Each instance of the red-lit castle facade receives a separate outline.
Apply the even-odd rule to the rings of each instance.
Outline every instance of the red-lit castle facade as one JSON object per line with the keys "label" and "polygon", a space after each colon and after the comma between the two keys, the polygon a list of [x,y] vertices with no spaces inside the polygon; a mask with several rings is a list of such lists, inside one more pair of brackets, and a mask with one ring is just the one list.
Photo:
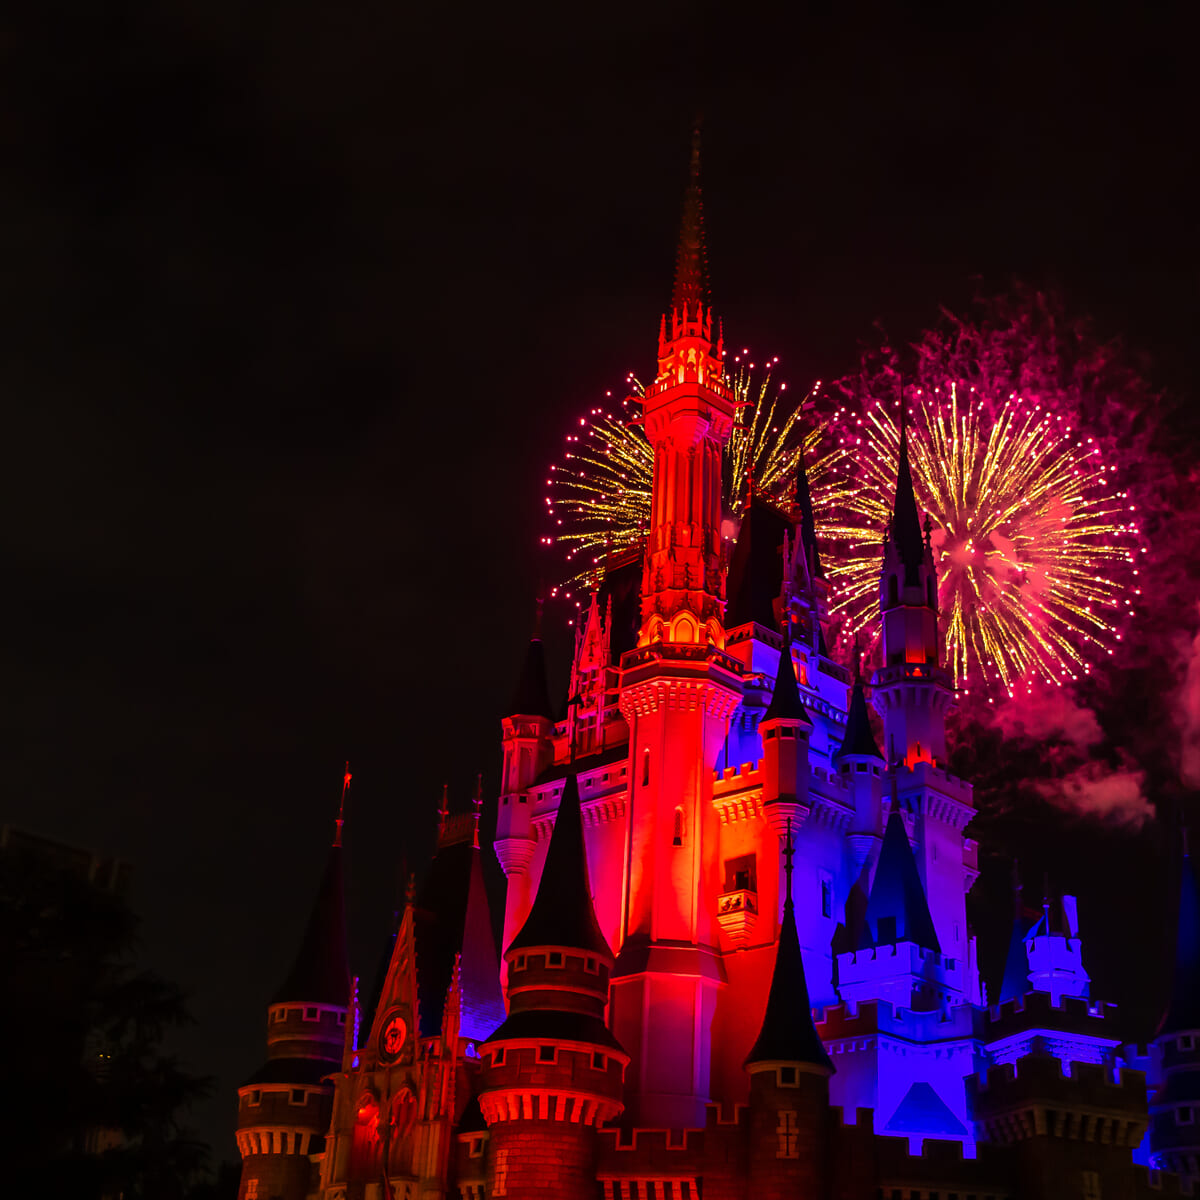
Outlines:
{"label": "red-lit castle facade", "polygon": [[[1157,1091],[1154,1142],[1144,1074],[1128,1069],[1105,1006],[1090,1002],[1073,899],[1061,896],[1031,916],[1018,904],[1005,978],[991,1009],[985,1003],[964,901],[977,875],[971,785],[947,773],[945,720],[954,692],[939,659],[934,554],[919,515],[903,441],[893,519],[881,535],[882,658],[868,682],[829,656],[822,631],[827,588],[803,463],[789,508],[752,497],[733,543],[723,538],[722,466],[737,407],[725,373],[721,326],[707,300],[698,164],[694,149],[671,308],[659,327],[657,376],[644,397],[645,432],[654,450],[653,501],[644,551],[613,564],[580,618],[565,719],[550,706],[540,639],[531,640],[502,737],[503,760],[494,849],[507,881],[501,956],[496,955],[475,813],[442,817],[434,860],[423,886],[411,894],[378,978],[367,991],[349,981],[342,928],[340,846],[335,845],[296,967],[268,1012],[268,1063],[239,1090],[240,1200],[604,1197],[645,1200],[913,1197],[1135,1197],[1179,1194],[1200,1168],[1173,1115],[1200,1089],[1200,1058],[1177,1050],[1200,1022],[1200,1001],[1174,1003],[1181,1016],[1136,1063],[1156,1075],[1172,1064],[1175,1092]],[[1200,890],[1184,898],[1200,931]]]}

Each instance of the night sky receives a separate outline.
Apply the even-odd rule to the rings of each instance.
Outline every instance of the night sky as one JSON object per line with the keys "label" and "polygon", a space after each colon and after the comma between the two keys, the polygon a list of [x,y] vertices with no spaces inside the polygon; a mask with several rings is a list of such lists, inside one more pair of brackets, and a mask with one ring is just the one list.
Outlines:
{"label": "night sky", "polygon": [[217,1087],[197,1119],[219,1158],[232,1157],[233,1087],[262,1057],[265,1003],[293,955],[333,825],[344,759],[354,770],[348,841],[354,971],[371,975],[405,860],[417,871],[427,862],[443,780],[464,808],[478,770],[494,794],[499,722],[530,627],[539,572],[544,473],[573,422],[631,369],[648,370],[669,290],[691,119],[705,113],[705,200],[715,302],[733,342],[779,356],[794,387],[850,371],[876,320],[902,341],[983,286],[1049,285],[1146,359],[1154,383],[1193,398],[1200,281],[1193,42],[1189,30],[1131,9],[1110,22],[1095,5],[1060,21],[1006,6],[992,20],[954,5],[909,21],[864,8],[852,20],[756,21],[745,6],[610,4],[597,8],[120,0],[103,4],[37,4],[2,20],[0,394],[5,420],[0,534],[5,575],[2,820],[131,861],[146,963],[187,986],[198,1023],[180,1049]]}

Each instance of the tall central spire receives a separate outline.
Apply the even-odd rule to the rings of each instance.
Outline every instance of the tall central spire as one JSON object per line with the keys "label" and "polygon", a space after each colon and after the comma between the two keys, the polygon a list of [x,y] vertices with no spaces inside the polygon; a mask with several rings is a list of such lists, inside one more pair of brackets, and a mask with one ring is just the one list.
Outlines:
{"label": "tall central spire", "polygon": [[700,180],[700,160],[701,128],[698,119],[692,130],[691,158],[689,182],[685,195],[677,258],[672,304],[673,311],[680,313],[688,309],[694,310],[707,301],[708,284],[707,265]]}
{"label": "tall central spire", "polygon": [[909,458],[906,415],[901,397],[899,464],[892,525],[892,536],[905,569],[906,585],[917,583],[917,576],[924,559],[924,546],[920,518],[916,501]]}

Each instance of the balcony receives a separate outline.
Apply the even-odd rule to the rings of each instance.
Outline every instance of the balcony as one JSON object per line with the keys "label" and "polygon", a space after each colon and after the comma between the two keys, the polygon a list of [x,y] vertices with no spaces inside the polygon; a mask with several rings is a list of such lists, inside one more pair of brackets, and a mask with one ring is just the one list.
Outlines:
{"label": "balcony", "polygon": [[719,925],[734,946],[746,945],[753,930],[757,919],[758,907],[756,890],[740,889],[723,893],[719,896],[717,917]]}

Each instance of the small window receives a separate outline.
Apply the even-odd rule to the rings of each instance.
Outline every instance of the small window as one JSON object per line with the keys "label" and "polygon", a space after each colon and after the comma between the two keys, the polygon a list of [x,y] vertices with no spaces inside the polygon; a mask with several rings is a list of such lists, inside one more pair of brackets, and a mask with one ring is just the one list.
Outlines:
{"label": "small window", "polygon": [[315,1021],[319,1019],[319,1009],[315,1007],[308,1007],[304,1009],[303,1019],[306,1021]]}
{"label": "small window", "polygon": [[822,878],[820,882],[821,900],[821,913],[823,918],[831,918],[833,914],[833,892],[831,879],[826,878]]}
{"label": "small window", "polygon": [[683,843],[683,827],[684,819],[682,807],[676,807],[674,813],[673,838],[673,846],[680,847]]}
{"label": "small window", "polygon": [[306,1103],[307,1097],[307,1092],[303,1089],[292,1089],[290,1096],[290,1103],[294,1105],[302,1105]]}
{"label": "small window", "polygon": [[344,1025],[346,1020],[346,1012],[339,1012],[337,1020],[339,1025]]}
{"label": "small window", "polygon": [[515,969],[522,970],[526,967],[526,955],[518,955],[515,964]]}
{"label": "small window", "polygon": [[645,748],[643,756],[642,783],[643,787],[649,786],[650,780],[650,753],[649,748]]}
{"label": "small window", "polygon": [[556,1060],[556,1050],[554,1046],[550,1045],[539,1045],[537,1051],[537,1061],[541,1063],[554,1063]]}
{"label": "small window", "polygon": [[1082,1188],[1081,1192],[1082,1200],[1102,1200],[1100,1176],[1097,1171],[1081,1171],[1081,1180]]}
{"label": "small window", "polygon": [[261,1092],[258,1090],[252,1090],[249,1095],[249,1105],[259,1105],[261,1102]]}
{"label": "small window", "polygon": [[795,1086],[797,1082],[797,1068],[793,1066],[788,1067],[779,1067],[779,1084],[782,1086]]}
{"label": "small window", "polygon": [[1182,1035],[1178,1038],[1178,1049],[1181,1051],[1190,1051],[1194,1049],[1194,1035],[1190,1034]]}
{"label": "small window", "polygon": [[763,740],[773,740],[776,735],[776,731],[774,728],[763,731]]}
{"label": "small window", "polygon": [[469,1146],[469,1157],[473,1158],[482,1156],[483,1150],[483,1143],[484,1139],[481,1135],[470,1139]]}
{"label": "small window", "polygon": [[786,726],[781,728],[780,732],[782,739],[794,739],[796,735],[795,729],[791,727]]}
{"label": "small window", "polygon": [[592,1056],[592,1068],[598,1070],[607,1070],[607,1056],[601,1052],[595,1051]]}
{"label": "small window", "polygon": [[868,766],[868,764],[861,762],[855,762],[854,767],[856,773],[866,773]]}
{"label": "small window", "polygon": [[1176,1109],[1176,1123],[1180,1125],[1189,1125],[1194,1123],[1194,1109],[1190,1106],[1183,1106]]}
{"label": "small window", "polygon": [[563,952],[553,951],[548,954],[548,965],[554,967],[561,967],[563,964]]}
{"label": "small window", "polygon": [[505,1062],[506,1048],[502,1047],[494,1050],[492,1057],[492,1066],[499,1066],[504,1065]]}
{"label": "small window", "polygon": [[585,970],[588,972],[593,973],[597,971],[598,967],[597,960],[594,958],[587,958],[585,961]]}

